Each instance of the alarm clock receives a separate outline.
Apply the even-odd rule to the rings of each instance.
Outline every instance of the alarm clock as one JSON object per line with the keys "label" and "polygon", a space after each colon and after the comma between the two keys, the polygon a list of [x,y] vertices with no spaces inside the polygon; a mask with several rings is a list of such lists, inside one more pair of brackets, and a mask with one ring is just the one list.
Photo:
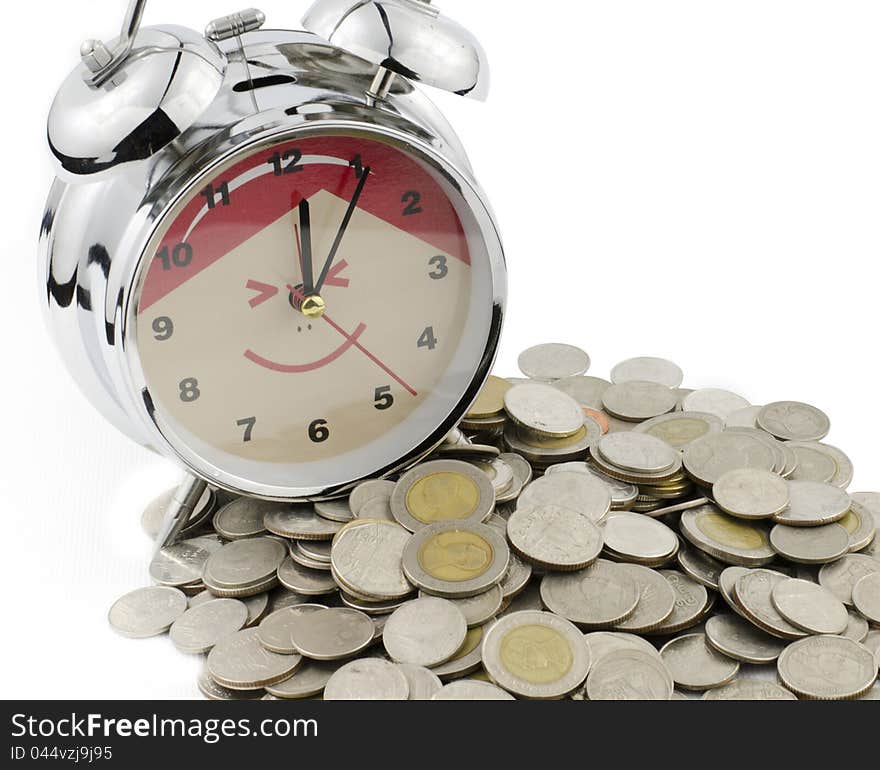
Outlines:
{"label": "alarm clock", "polygon": [[488,93],[488,71],[483,49],[468,32],[423,0],[318,0],[303,19],[306,31],[266,30],[264,14],[254,9],[210,22],[204,35],[178,26],[140,27],[146,0],[131,0],[119,39],[83,43],[82,60],[57,93],[48,121],[48,139],[57,173],[40,233],[47,319],[64,361],[82,390],[106,418],[132,439],[178,462],[188,475],[168,516],[180,519],[210,487],[268,500],[297,501],[338,497],[363,480],[396,474],[435,450],[473,403],[494,362],[505,307],[506,271],[499,231],[460,141],[442,115],[418,89],[419,83],[480,100]]}

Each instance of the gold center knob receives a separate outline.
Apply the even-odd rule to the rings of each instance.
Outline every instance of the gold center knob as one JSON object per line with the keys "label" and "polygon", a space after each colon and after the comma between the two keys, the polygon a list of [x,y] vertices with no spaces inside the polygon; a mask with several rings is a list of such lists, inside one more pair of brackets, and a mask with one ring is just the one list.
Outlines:
{"label": "gold center knob", "polygon": [[310,319],[318,319],[322,317],[326,310],[326,303],[319,295],[313,295],[304,300],[301,307],[301,311],[304,316]]}

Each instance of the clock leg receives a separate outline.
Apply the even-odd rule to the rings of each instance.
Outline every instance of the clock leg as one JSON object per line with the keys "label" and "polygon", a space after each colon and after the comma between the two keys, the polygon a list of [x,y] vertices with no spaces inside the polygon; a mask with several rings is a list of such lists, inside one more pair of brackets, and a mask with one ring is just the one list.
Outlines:
{"label": "clock leg", "polygon": [[173,497],[166,511],[162,526],[156,540],[155,547],[156,552],[167,546],[174,544],[189,521],[199,501],[207,488],[207,482],[188,474],[183,479]]}

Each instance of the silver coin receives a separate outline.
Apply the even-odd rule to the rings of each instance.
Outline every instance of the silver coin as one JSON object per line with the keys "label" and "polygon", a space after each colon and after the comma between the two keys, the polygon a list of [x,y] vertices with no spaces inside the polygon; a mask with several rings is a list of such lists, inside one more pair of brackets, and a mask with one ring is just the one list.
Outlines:
{"label": "silver coin", "polygon": [[738,615],[744,618],[746,618],[736,600],[735,589],[737,581],[743,576],[749,573],[750,569],[734,566],[724,570],[719,577],[719,592],[729,607]]}
{"label": "silver coin", "polygon": [[641,637],[628,633],[600,631],[585,634],[585,639],[591,651],[592,669],[596,666],[601,659],[614,652],[621,651],[641,651],[659,658],[659,653],[653,645]]}
{"label": "silver coin", "polygon": [[549,466],[545,473],[545,477],[559,473],[579,473],[592,476],[602,482],[608,488],[611,495],[611,510],[622,510],[634,503],[639,494],[639,488],[633,484],[614,479],[600,472],[585,462],[572,462]]}
{"label": "silver coin", "polygon": [[407,664],[397,664],[399,668],[406,678],[409,686],[409,701],[430,701],[443,687],[441,680],[430,670],[422,666]]}
{"label": "silver coin", "polygon": [[685,397],[682,402],[682,410],[688,412],[699,412],[711,414],[725,422],[731,414],[751,406],[750,402],[738,394],[725,390],[714,388],[698,389]]}
{"label": "silver coin", "polygon": [[853,498],[851,510],[847,514],[839,523],[847,531],[849,538],[849,551],[854,553],[869,547],[876,538],[876,524],[871,512],[863,505]]}
{"label": "silver coin", "polygon": [[326,572],[307,568],[298,564],[288,557],[280,565],[277,572],[279,582],[287,589],[303,596],[323,596],[337,591],[337,585],[332,575]]}
{"label": "silver coin", "polygon": [[406,473],[398,482],[390,502],[392,513],[399,524],[414,533],[425,526],[450,521],[480,523],[490,516],[495,504],[495,493],[490,479],[481,471],[470,464],[455,460],[441,460],[421,464]]}
{"label": "silver coin", "polygon": [[844,527],[837,523],[824,526],[808,528],[777,525],[770,531],[770,544],[777,553],[790,561],[802,564],[817,565],[837,560],[849,552],[850,536]]}
{"label": "silver coin", "polygon": [[174,587],[181,587],[201,581],[206,563],[210,555],[222,547],[222,541],[215,537],[205,536],[175,543],[160,550],[151,561],[149,569],[151,578],[158,584]]}
{"label": "silver coin", "polygon": [[742,617],[734,615],[714,615],[706,621],[705,630],[707,642],[719,652],[733,659],[752,664],[769,664],[775,662],[788,643],[767,634]]}
{"label": "silver coin", "polygon": [[774,682],[751,679],[738,679],[722,687],[708,691],[704,694],[702,699],[708,701],[775,701],[798,700],[794,694]]}
{"label": "silver coin", "polygon": [[612,383],[619,384],[631,381],[643,381],[657,383],[670,388],[677,388],[681,386],[684,378],[683,372],[679,366],[670,361],[664,359],[648,357],[639,357],[622,362],[613,368],[611,375]]}
{"label": "silver coin", "polygon": [[780,573],[767,570],[752,570],[737,580],[735,587],[735,598],[745,617],[766,632],[781,639],[796,640],[804,637],[806,633],[783,617],[776,608],[772,600],[773,589],[780,583],[788,581],[790,578]]}
{"label": "silver coin", "polygon": [[773,471],[776,466],[776,459],[773,450],[752,434],[733,431],[725,431],[721,433],[710,434],[689,444],[684,451],[684,466],[688,473],[701,484],[711,486],[726,473],[732,470],[750,468]]}
{"label": "silver coin", "polygon": [[649,434],[632,432],[606,435],[596,445],[598,451],[606,461],[627,472],[650,474],[667,472],[675,466],[679,458],[676,450],[664,441]]}
{"label": "silver coin", "polygon": [[406,599],[402,599],[387,601],[370,601],[356,596],[345,591],[340,591],[340,599],[342,604],[353,609],[359,610],[371,616],[375,622],[380,617],[389,615],[405,603]]}
{"label": "silver coin", "polygon": [[860,615],[852,611],[848,611],[848,621],[847,626],[841,636],[852,640],[861,643],[865,640],[869,632],[869,625],[867,620]]}
{"label": "silver coin", "polygon": [[315,513],[320,517],[331,522],[346,524],[355,517],[352,512],[347,499],[338,499],[325,501],[316,502],[314,506]]}
{"label": "silver coin", "polygon": [[530,463],[521,456],[515,453],[502,453],[498,458],[509,465],[513,471],[517,482],[522,488],[532,481],[533,475],[533,470]]}
{"label": "silver coin", "polygon": [[281,509],[270,512],[264,518],[264,525],[268,531],[280,537],[299,540],[331,540],[339,531],[342,525],[337,522],[332,522],[317,515],[312,506],[301,506],[287,506]]}
{"label": "silver coin", "polygon": [[482,626],[469,629],[460,648],[450,660],[432,668],[433,673],[445,682],[465,676],[479,669],[482,664],[482,643],[488,629],[496,622],[494,618]]}
{"label": "silver coin", "polygon": [[191,654],[203,654],[209,652],[217,642],[223,638],[244,628],[248,618],[248,608],[240,601],[232,599],[215,599],[189,609],[171,625],[169,633],[171,640],[180,651]]}
{"label": "silver coin", "polygon": [[515,700],[513,696],[491,683],[477,680],[463,679],[446,685],[430,699],[434,701],[510,701]]}
{"label": "silver coin", "polygon": [[261,537],[231,542],[209,556],[204,568],[204,579],[209,588],[228,588],[233,589],[250,586],[264,582],[274,574],[286,556],[286,549],[282,543],[272,538]]}
{"label": "silver coin", "polygon": [[639,422],[660,416],[673,411],[678,403],[674,392],[666,386],[657,383],[642,381],[628,381],[623,383],[614,385],[603,394],[603,407],[610,414],[620,419],[633,422]]}
{"label": "silver coin", "polygon": [[782,684],[797,695],[814,700],[843,700],[856,698],[868,691],[873,685],[877,677],[877,662],[866,648],[851,640],[834,636],[815,636],[796,642],[788,647],[781,655],[778,662],[778,672]]}
{"label": "silver coin", "polygon": [[280,609],[265,617],[260,623],[258,629],[258,635],[260,642],[266,649],[279,654],[298,654],[299,651],[293,643],[291,637],[291,628],[298,618],[326,609],[326,606],[315,604],[300,604]]}
{"label": "silver coin", "polygon": [[564,344],[544,344],[527,349],[519,356],[518,365],[523,374],[532,379],[546,381],[553,381],[569,377],[583,375],[590,367],[591,362],[588,354],[579,348]]}
{"label": "silver coin", "polygon": [[879,667],[880,665],[880,630],[870,630],[862,642],[862,644],[874,654]]}
{"label": "silver coin", "polygon": [[298,541],[296,544],[297,549],[304,555],[314,560],[329,564],[331,560],[332,544],[326,541]]}
{"label": "silver coin", "polygon": [[122,597],[113,604],[108,614],[109,623],[114,630],[124,636],[131,638],[146,638],[159,635],[168,631],[174,622],[187,611],[187,599],[184,593],[174,587],[153,586],[133,591]]}
{"label": "silver coin", "polygon": [[[155,539],[160,532],[168,508],[177,490],[177,486],[167,490],[150,502],[144,510],[141,519],[142,528],[151,539]],[[216,494],[211,488],[207,488],[202,495],[181,534],[182,537],[188,537],[201,527],[212,513],[216,505]]]}
{"label": "silver coin", "polygon": [[798,628],[812,634],[839,634],[845,632],[848,622],[848,614],[845,606],[831,592],[819,585],[805,580],[791,579],[779,582],[772,588],[771,599],[774,607],[783,618]]}
{"label": "silver coin", "polygon": [[330,564],[324,561],[314,559],[306,555],[296,544],[292,543],[289,549],[289,554],[292,560],[304,567],[315,570],[320,571],[330,572],[332,568]]}
{"label": "silver coin", "polygon": [[787,509],[772,518],[776,523],[803,527],[822,526],[836,522],[844,518],[851,508],[853,502],[847,493],[831,485],[804,481],[789,482],[790,503]]}
{"label": "silver coin", "polygon": [[389,501],[396,485],[394,482],[385,480],[371,480],[362,483],[353,489],[349,498],[349,506],[355,517],[362,518],[361,510],[369,502],[376,500],[384,500]]}
{"label": "silver coin", "polygon": [[375,630],[372,620],[364,613],[348,608],[329,608],[299,616],[290,625],[290,638],[294,647],[302,655],[311,660],[329,661],[350,658],[367,648],[373,641]]}
{"label": "silver coin", "polygon": [[389,522],[364,520],[363,523],[348,525],[337,537],[334,542],[332,556],[333,574],[346,590],[380,600],[391,600],[403,598],[412,593],[413,588],[405,576],[402,565],[404,550],[411,537],[410,533],[398,524]]}
{"label": "silver coin", "polygon": [[396,523],[390,504],[390,498],[386,498],[382,497],[369,500],[359,509],[359,514],[357,518],[361,520],[386,521]]}
{"label": "silver coin", "polygon": [[522,491],[517,504],[517,508],[530,508],[548,505],[567,508],[580,514],[594,523],[601,522],[610,511],[612,499],[608,486],[595,476],[581,473],[559,472],[535,480]]}
{"label": "silver coin", "polygon": [[814,442],[788,442],[787,446],[795,453],[798,463],[796,471],[792,474],[791,479],[795,481],[811,481],[821,483],[830,483],[838,473],[839,467],[836,460],[829,454],[821,450],[821,445]]}
{"label": "silver coin", "polygon": [[235,690],[257,690],[269,685],[283,681],[291,676],[302,662],[300,655],[278,655],[267,650],[260,644],[257,629],[247,629],[225,637],[216,644],[208,655],[207,667],[211,677],[222,686]]}
{"label": "silver coin", "polygon": [[612,384],[608,381],[600,378],[588,376],[575,376],[554,381],[552,385],[563,392],[570,396],[583,407],[599,410],[602,408],[602,397],[604,393]]}
{"label": "silver coin", "polygon": [[875,625],[880,625],[880,571],[864,576],[853,586],[852,593],[853,604],[860,614],[869,622]]}
{"label": "silver coin", "polygon": [[646,701],[653,700],[666,701],[672,698],[674,686],[672,676],[664,663],[656,653],[651,654],[641,650],[615,650],[600,658],[593,666],[586,683],[586,694],[590,701]]}
{"label": "silver coin", "polygon": [[275,510],[280,510],[284,507],[282,504],[263,501],[252,498],[243,497],[236,499],[219,509],[213,519],[214,529],[224,538],[228,540],[236,540],[254,537],[265,533],[263,522],[265,515]]}
{"label": "silver coin", "polygon": [[436,597],[427,597],[408,602],[392,614],[386,623],[383,635],[383,642],[387,653],[396,663],[406,663],[430,668],[441,664],[452,658],[463,644],[467,631],[467,622],[461,611],[451,602]]}
{"label": "silver coin", "polygon": [[713,484],[713,496],[716,504],[729,515],[746,519],[766,519],[782,513],[788,507],[790,500],[789,486],[786,481],[770,471],[747,468],[727,472]]}
{"label": "silver coin", "polygon": [[409,686],[408,681],[402,670],[395,664],[376,658],[368,658],[351,662],[340,668],[331,676],[324,689],[324,701],[402,701],[409,699]]}
{"label": "silver coin", "polygon": [[601,437],[602,431],[596,420],[584,416],[583,426],[579,432],[570,438],[562,439],[546,439],[511,424],[505,428],[503,436],[505,447],[511,452],[515,452],[537,466],[545,466],[550,464],[582,459],[591,445]]}
{"label": "silver coin", "polygon": [[786,473],[790,474],[797,468],[797,459],[792,449],[787,453],[783,443],[761,429],[738,428],[730,427],[725,429],[725,433],[744,435],[748,435],[759,441],[771,451],[773,456],[773,466],[770,470],[779,475]]}
{"label": "silver coin", "polygon": [[248,611],[248,618],[245,627],[249,628],[259,623],[268,611],[269,596],[266,592],[252,596],[244,597],[238,600],[244,603]]}
{"label": "silver coin", "polygon": [[[496,585],[487,591],[472,597],[457,599],[447,599],[459,609],[465,618],[468,628],[472,628],[483,625],[490,619],[496,616],[504,603],[504,595],[501,585]],[[418,597],[423,598],[431,595],[421,591]]]}
{"label": "silver coin", "polygon": [[660,574],[670,583],[676,594],[676,600],[673,612],[659,627],[653,629],[651,633],[656,635],[676,633],[693,627],[700,623],[705,615],[707,605],[709,601],[709,595],[707,590],[704,586],[685,575],[675,570],[661,570]]}
{"label": "silver coin", "polygon": [[663,563],[674,557],[679,547],[679,542],[675,533],[661,522],[637,513],[620,512],[610,515],[602,527],[602,536],[606,548],[621,560],[639,563]]}
{"label": "silver coin", "polygon": [[509,601],[515,598],[525,590],[533,574],[533,570],[532,565],[522,559],[514,553],[510,553],[510,563],[506,574],[500,585],[503,595],[504,601]]}
{"label": "silver coin", "polygon": [[609,561],[599,560],[589,568],[575,573],[546,574],[541,581],[540,590],[544,605],[554,613],[581,626],[592,628],[612,627],[632,615],[639,601],[640,594],[635,581],[623,568]]}
{"label": "silver coin", "polygon": [[577,511],[552,505],[541,505],[530,508],[518,508],[508,522],[508,538],[513,549],[523,558],[534,564],[564,571],[572,571],[585,568],[597,560],[602,550],[603,541],[601,532],[591,520]]}
{"label": "silver coin", "polygon": [[724,421],[725,427],[737,427],[756,428],[758,415],[764,406],[749,406],[733,411]]}
{"label": "silver coin", "polygon": [[220,685],[212,679],[206,667],[204,667],[197,678],[197,686],[202,695],[207,699],[213,701],[256,700],[261,699],[264,695],[264,690],[261,689],[253,691],[235,691]]}
{"label": "silver coin", "polygon": [[[496,502],[504,498],[505,493],[509,491],[514,485],[515,481],[513,470],[509,465],[499,458],[493,460],[485,461],[475,461],[471,464],[481,470],[489,477],[496,495]],[[515,498],[521,488],[517,485],[516,492],[511,499]]]}
{"label": "silver coin", "polygon": [[647,434],[659,439],[676,449],[683,449],[694,441],[711,433],[718,433],[723,430],[724,424],[717,416],[706,413],[688,412],[683,411],[660,416],[646,421],[635,427],[634,432]]}
{"label": "silver coin", "polygon": [[486,633],[482,649],[484,665],[492,680],[509,692],[524,698],[539,700],[558,699],[567,696],[580,686],[586,678],[591,664],[590,651],[581,632],[571,623],[553,614],[541,612],[522,612],[506,616],[493,625]]}
{"label": "silver coin", "polygon": [[687,690],[703,691],[724,686],[733,680],[739,672],[740,663],[718,652],[708,644],[704,634],[697,633],[682,636],[672,640],[661,648],[660,653],[662,659],[677,686]]}
{"label": "silver coin", "polygon": [[668,581],[658,572],[652,569],[637,565],[624,564],[619,566],[623,569],[635,580],[639,590],[639,602],[634,613],[624,621],[616,625],[616,630],[637,633],[647,633],[660,626],[672,615],[677,597],[675,591]]}
{"label": "silver coin", "polygon": [[585,415],[580,404],[571,397],[550,385],[534,383],[514,386],[505,395],[505,411],[516,424],[534,432],[541,436],[563,438],[573,436],[582,429]]}
{"label": "silver coin", "polygon": [[269,685],[265,688],[267,693],[279,699],[299,699],[310,698],[322,693],[327,683],[340,666],[340,662],[324,662],[304,660],[301,665],[290,678],[273,685]]}
{"label": "silver coin", "polygon": [[680,524],[681,532],[688,541],[699,549],[726,563],[741,566],[761,566],[771,563],[777,556],[770,545],[768,532],[763,523],[746,521],[728,516],[712,505],[706,505],[696,509],[686,511],[681,515]]}
{"label": "silver coin", "polygon": [[719,584],[720,576],[727,565],[702,551],[694,548],[681,547],[677,555],[678,564],[685,573],[701,584],[715,591],[719,590]]}
{"label": "silver coin", "polygon": [[789,401],[775,403],[765,406],[758,417],[758,425],[769,433],[784,441],[820,441],[828,435],[831,426],[829,418],[820,410],[807,404]]}

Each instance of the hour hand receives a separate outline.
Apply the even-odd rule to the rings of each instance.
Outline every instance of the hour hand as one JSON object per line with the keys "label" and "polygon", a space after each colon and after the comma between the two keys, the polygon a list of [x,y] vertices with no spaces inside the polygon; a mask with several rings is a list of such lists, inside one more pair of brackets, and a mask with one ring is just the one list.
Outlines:
{"label": "hour hand", "polygon": [[311,230],[310,207],[308,200],[304,199],[299,203],[299,222],[301,246],[301,263],[303,278],[303,290],[304,296],[309,297],[315,293]]}

